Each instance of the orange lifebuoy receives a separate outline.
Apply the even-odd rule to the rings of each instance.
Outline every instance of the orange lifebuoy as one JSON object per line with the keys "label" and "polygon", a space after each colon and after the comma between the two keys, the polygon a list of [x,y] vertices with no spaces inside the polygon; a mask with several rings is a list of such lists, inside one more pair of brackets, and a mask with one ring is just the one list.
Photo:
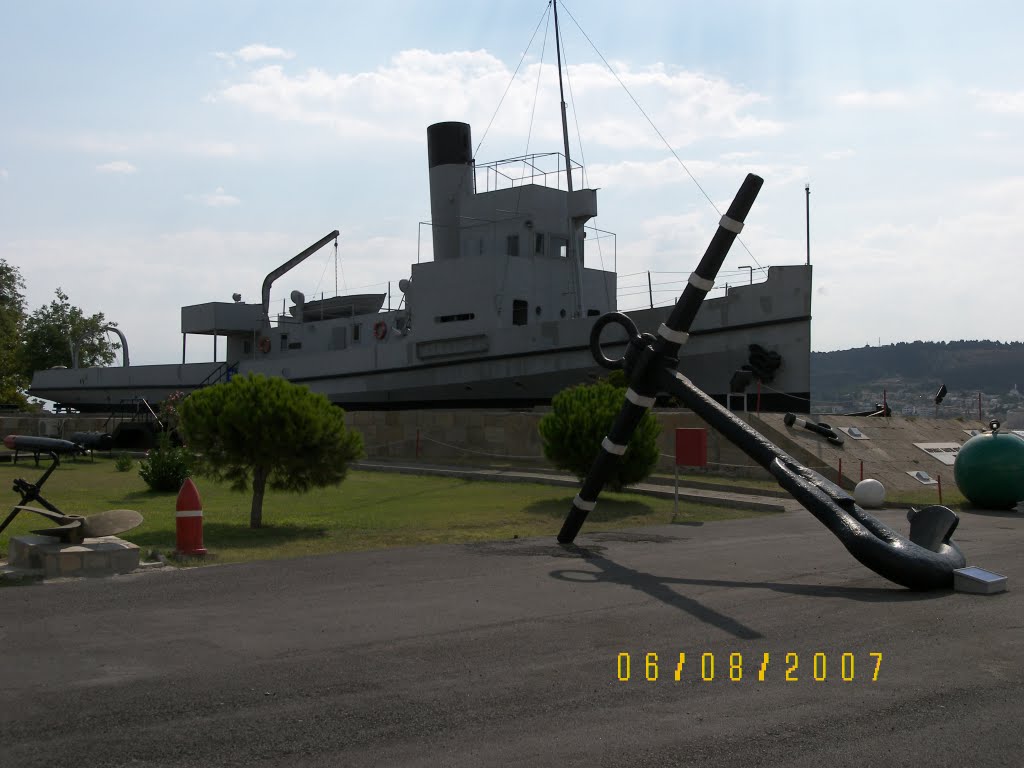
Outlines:
{"label": "orange lifebuoy", "polygon": [[379,341],[385,339],[387,335],[387,325],[383,320],[375,322],[373,329],[374,337]]}
{"label": "orange lifebuoy", "polygon": [[272,346],[270,338],[265,336],[260,338],[258,345],[259,350],[263,353],[266,354],[270,352]]}

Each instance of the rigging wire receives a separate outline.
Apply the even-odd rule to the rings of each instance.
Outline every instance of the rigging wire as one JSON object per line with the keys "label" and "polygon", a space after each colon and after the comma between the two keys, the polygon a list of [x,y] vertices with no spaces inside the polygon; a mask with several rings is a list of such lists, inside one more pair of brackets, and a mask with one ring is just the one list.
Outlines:
{"label": "rigging wire", "polygon": [[[495,110],[474,151],[474,157],[479,156],[479,150],[483,143],[512,85],[515,81],[517,75],[531,48],[536,35],[541,25],[550,15],[550,7],[547,6],[536,26],[528,44],[525,49],[520,60],[507,85]],[[545,40],[546,38],[546,28],[545,30]]]}
{"label": "rigging wire", "polygon": [[314,296],[319,290],[322,284],[328,268],[330,265],[330,259],[328,256],[323,269],[320,278],[313,291],[312,295]]}
{"label": "rigging wire", "polygon": [[[647,121],[652,128],[715,211],[721,216],[721,212],[717,206],[673,148],[665,137],[604,56],[582,28],[571,12],[563,2],[562,7],[591,46],[595,52]],[[737,240],[750,257],[757,264],[758,268],[763,269],[743,240],[737,235]]]}
{"label": "rigging wire", "polygon": [[560,39],[563,56],[566,62],[565,67],[565,71],[566,79],[570,96],[570,103],[572,107],[573,117],[577,133],[577,142],[579,147],[581,164],[581,169],[583,185],[587,186],[587,173],[581,133],[578,121],[578,114],[575,105],[574,96],[571,81],[564,37],[560,35]]}
{"label": "rigging wire", "polygon": [[341,269],[342,286],[347,289],[346,281],[343,267],[340,263],[338,251],[338,239],[336,236],[334,244],[335,279],[335,296],[339,295],[338,288],[338,270]]}
{"label": "rigging wire", "polygon": [[[523,174],[525,179],[525,166],[529,152],[529,147],[532,136],[532,132],[544,59],[546,52],[546,44],[551,17],[549,4],[536,27],[530,41],[502,98],[502,103],[532,45],[542,21],[545,27],[538,68],[538,74],[533,103],[531,110],[529,128],[527,133],[526,150],[524,154]],[[505,252],[504,265],[496,302],[500,302],[500,297],[504,295],[504,290],[507,283],[511,264],[511,256],[506,248]],[[515,193],[515,203],[513,207],[514,214],[518,215],[520,208],[520,204],[523,187],[522,183]],[[495,229],[491,226],[492,243],[494,247],[498,248]],[[498,179],[496,174],[495,188],[497,189]],[[501,103],[497,106],[500,110]],[[483,140],[482,138],[477,150]]]}
{"label": "rigging wire", "polygon": [[548,15],[548,22],[545,26],[545,32],[542,44],[537,80],[535,86],[534,100],[531,109],[529,128],[527,133],[526,148],[523,156],[529,156],[529,149],[532,138],[532,129],[534,122],[538,100],[540,83],[542,78],[544,58],[546,51],[546,43],[550,21],[550,15]]}
{"label": "rigging wire", "polygon": [[[566,79],[570,96],[570,103],[572,107],[573,118],[577,133],[577,137],[580,154],[582,181],[585,188],[588,177],[582,139],[582,133],[579,126],[578,115],[575,104],[565,45],[563,36],[559,34],[562,52],[566,62],[565,69]],[[600,266],[602,271],[605,271],[603,260],[603,254],[600,236],[596,240]],[[605,299],[610,307],[612,302],[608,283],[604,279]],[[571,174],[572,170],[567,157],[567,173]]]}
{"label": "rigging wire", "polygon": [[[335,296],[339,295],[338,288],[338,272],[339,268],[338,247],[338,238],[336,237],[334,243],[334,251],[333,255],[334,263],[334,270]],[[315,297],[315,293],[319,292],[320,287],[323,283],[327,270],[331,263],[330,255],[326,261],[319,280],[311,295]],[[342,266],[342,284],[345,284],[343,269]]]}

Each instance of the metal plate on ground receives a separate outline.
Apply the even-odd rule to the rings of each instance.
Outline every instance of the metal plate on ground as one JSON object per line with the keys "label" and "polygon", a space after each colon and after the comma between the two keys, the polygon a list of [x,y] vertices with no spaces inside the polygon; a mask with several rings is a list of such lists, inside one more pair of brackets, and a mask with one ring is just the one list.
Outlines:
{"label": "metal plate on ground", "polygon": [[1007,587],[1007,577],[976,566],[970,566],[954,570],[954,590],[975,594],[994,594],[1006,591]]}
{"label": "metal plate on ground", "polygon": [[914,445],[942,463],[949,466],[953,466],[957,455],[961,447],[960,443],[947,442],[949,443],[914,443]]}
{"label": "metal plate on ground", "polygon": [[858,427],[852,426],[850,427],[836,427],[841,431],[853,439],[858,440],[867,440],[871,439],[861,430]]}
{"label": "metal plate on ground", "polygon": [[937,485],[938,483],[937,479],[921,469],[916,471],[906,471],[907,474],[919,482],[924,485]]}

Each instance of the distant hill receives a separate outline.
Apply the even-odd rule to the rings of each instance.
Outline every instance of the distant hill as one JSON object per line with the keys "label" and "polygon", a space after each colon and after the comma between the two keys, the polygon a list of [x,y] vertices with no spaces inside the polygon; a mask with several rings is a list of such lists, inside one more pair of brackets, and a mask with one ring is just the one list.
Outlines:
{"label": "distant hill", "polygon": [[1015,384],[1024,387],[1024,342],[1003,343],[985,341],[915,342],[828,352],[812,352],[811,357],[811,386],[815,398],[830,399],[836,397],[838,393],[861,389],[881,381],[898,379],[910,386],[937,389],[944,382],[950,391],[978,391],[989,394],[1006,394]]}

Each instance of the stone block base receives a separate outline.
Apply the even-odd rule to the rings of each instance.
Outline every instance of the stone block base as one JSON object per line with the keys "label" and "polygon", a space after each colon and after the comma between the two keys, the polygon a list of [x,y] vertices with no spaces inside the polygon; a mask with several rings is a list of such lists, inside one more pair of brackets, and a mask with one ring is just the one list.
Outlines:
{"label": "stone block base", "polygon": [[62,544],[55,537],[34,535],[15,536],[11,539],[9,549],[9,561],[11,566],[28,569],[41,569],[46,578],[71,577],[98,577],[131,572],[139,567],[140,553],[138,546],[114,536],[85,539],[82,544],[74,545]]}

